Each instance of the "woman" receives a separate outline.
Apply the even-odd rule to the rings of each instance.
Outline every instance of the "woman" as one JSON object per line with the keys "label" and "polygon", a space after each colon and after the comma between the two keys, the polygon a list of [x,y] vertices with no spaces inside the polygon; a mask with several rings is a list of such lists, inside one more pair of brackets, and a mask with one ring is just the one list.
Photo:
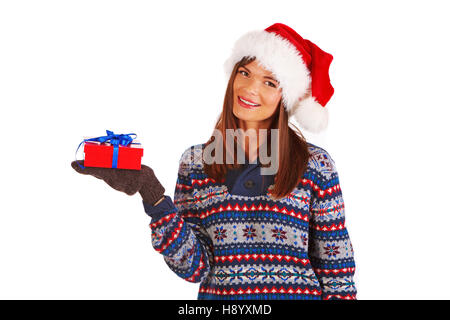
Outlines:
{"label": "woman", "polygon": [[[326,104],[334,92],[327,74],[332,57],[311,42],[300,37],[294,30],[283,24],[275,24],[262,31],[250,32],[237,41],[226,66],[229,79],[222,112],[216,124],[214,134],[208,142],[190,147],[182,154],[173,203],[155,176],[152,169],[146,166],[140,171],[91,168],[80,170],[76,164],[71,164],[78,172],[92,175],[104,180],[112,187],[128,194],[141,193],[146,213],[151,217],[152,245],[163,256],[170,269],[189,282],[201,282],[198,299],[356,299],[356,289],[353,279],[355,268],[352,245],[345,224],[343,199],[334,162],[325,150],[307,142],[297,128],[294,132],[288,118],[293,115],[303,128],[315,132],[323,130],[327,124]],[[257,132],[255,136],[248,135],[249,143],[245,139],[249,131]],[[244,155],[245,164],[239,161],[239,153]]]}

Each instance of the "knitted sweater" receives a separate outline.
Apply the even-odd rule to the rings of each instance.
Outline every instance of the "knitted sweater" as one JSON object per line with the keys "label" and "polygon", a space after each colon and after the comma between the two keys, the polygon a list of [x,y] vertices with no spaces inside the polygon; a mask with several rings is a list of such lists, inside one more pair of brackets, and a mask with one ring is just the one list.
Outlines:
{"label": "knitted sweater", "polygon": [[274,201],[269,195],[274,183],[274,176],[262,175],[260,162],[244,165],[242,169],[230,170],[223,181],[216,181],[205,174],[201,161],[203,144],[195,145],[185,150],[181,158],[173,202],[168,195],[156,207],[144,203],[145,212],[151,217],[152,243],[154,249],[163,255],[166,263],[179,277],[191,282],[201,282],[197,299],[356,299],[356,287],[353,279],[355,268],[353,249],[345,224],[344,204],[334,161],[324,149],[308,143],[308,147],[311,154],[306,172],[298,185],[288,196]]}

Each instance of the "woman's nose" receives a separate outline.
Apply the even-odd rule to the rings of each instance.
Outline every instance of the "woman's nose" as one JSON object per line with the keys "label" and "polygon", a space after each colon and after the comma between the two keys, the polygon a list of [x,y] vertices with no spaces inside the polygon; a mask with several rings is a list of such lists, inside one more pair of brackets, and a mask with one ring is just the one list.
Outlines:
{"label": "woman's nose", "polygon": [[249,94],[256,95],[259,93],[259,83],[257,81],[253,80],[248,83],[247,89],[249,93]]}

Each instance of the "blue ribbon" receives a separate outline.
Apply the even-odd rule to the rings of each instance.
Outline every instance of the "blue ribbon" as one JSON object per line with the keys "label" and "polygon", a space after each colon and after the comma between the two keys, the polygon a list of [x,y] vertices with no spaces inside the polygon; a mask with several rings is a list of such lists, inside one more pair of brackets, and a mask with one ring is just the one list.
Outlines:
{"label": "blue ribbon", "polygon": [[[91,141],[103,143],[108,142],[114,147],[113,151],[113,155],[112,168],[117,168],[118,157],[119,151],[119,146],[127,146],[132,143],[132,141],[138,136],[134,133],[126,134],[116,134],[112,131],[106,130],[107,135],[95,138],[85,139],[80,143],[76,151],[75,155],[75,159],[76,159],[76,155],[81,145],[86,142]],[[76,160],[77,164],[80,168],[84,169],[85,167]]]}

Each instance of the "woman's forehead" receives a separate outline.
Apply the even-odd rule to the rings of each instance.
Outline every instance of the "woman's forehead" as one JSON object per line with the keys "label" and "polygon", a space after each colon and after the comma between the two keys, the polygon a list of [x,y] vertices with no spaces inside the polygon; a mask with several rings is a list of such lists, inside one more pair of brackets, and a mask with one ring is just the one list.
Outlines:
{"label": "woman's forehead", "polygon": [[246,65],[244,66],[254,73],[259,73],[263,75],[272,76],[274,76],[272,72],[263,67],[261,63],[256,59]]}

